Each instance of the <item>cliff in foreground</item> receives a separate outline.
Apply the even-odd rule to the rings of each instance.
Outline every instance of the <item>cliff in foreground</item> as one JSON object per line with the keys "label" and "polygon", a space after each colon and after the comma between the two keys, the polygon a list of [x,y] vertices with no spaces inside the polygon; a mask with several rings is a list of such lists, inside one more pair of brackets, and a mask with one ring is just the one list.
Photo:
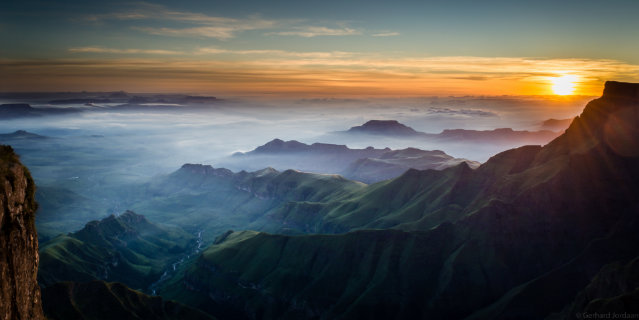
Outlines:
{"label": "cliff in foreground", "polygon": [[34,198],[35,184],[28,171],[21,163],[11,147],[7,146],[0,146],[0,280],[0,316],[4,319],[44,319],[40,296],[40,289],[36,281],[38,266],[38,244],[37,235],[34,223],[35,219],[36,202]]}

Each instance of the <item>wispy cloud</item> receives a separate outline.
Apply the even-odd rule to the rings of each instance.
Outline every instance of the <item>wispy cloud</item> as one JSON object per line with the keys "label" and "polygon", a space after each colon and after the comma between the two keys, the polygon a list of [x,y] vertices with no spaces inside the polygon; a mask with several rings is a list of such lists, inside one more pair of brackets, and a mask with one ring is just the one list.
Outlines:
{"label": "wispy cloud", "polygon": [[275,21],[264,20],[257,17],[253,17],[246,19],[239,19],[216,16],[211,16],[200,13],[196,13],[184,11],[173,10],[162,5],[140,2],[135,4],[131,7],[124,11],[104,14],[91,15],[86,18],[91,21],[114,20],[154,20],[167,21],[188,22],[198,24],[207,24],[211,25],[228,24],[233,24],[250,21],[256,22],[261,25],[271,25]]}
{"label": "wispy cloud", "polygon": [[304,26],[302,27],[293,27],[291,31],[268,32],[267,35],[295,36],[305,37],[310,38],[310,37],[325,36],[344,36],[359,35],[363,33],[358,30],[346,27],[342,28],[332,28],[317,26]]}
{"label": "wispy cloud", "polygon": [[300,52],[280,50],[236,50],[222,49],[213,47],[211,48],[200,48],[194,53],[199,54],[210,54],[214,55],[219,54],[248,55],[265,55],[274,58],[288,57],[299,58],[324,59],[334,59],[351,57],[358,54],[354,52],[332,51],[328,52]]}
{"label": "wispy cloud", "polygon": [[324,61],[332,61],[329,59],[345,59],[361,54],[355,52],[333,51],[324,51],[302,52],[281,50],[263,49],[241,50],[234,50],[215,47],[204,47],[189,51],[183,51],[159,49],[138,49],[130,48],[126,49],[105,47],[101,46],[87,46],[83,47],[72,47],[67,50],[72,53],[101,53],[122,55],[127,54],[131,55],[138,54],[171,55],[195,56],[206,55],[262,56],[268,59],[274,59],[278,60],[294,58],[305,59],[320,59]]}
{"label": "wispy cloud", "polygon": [[[338,23],[338,27],[311,25],[300,25],[309,23],[305,20],[293,19],[284,20],[266,19],[256,15],[240,18],[235,18],[207,15],[202,13],[174,10],[162,5],[146,3],[136,4],[124,11],[86,16],[84,20],[99,23],[111,20],[138,21],[142,22],[148,20],[156,22],[163,22],[165,26],[156,26],[142,25],[134,26],[132,29],[151,34],[178,37],[199,37],[226,40],[234,38],[241,32],[251,30],[265,30],[267,35],[296,36],[308,38],[322,36],[350,36],[363,34],[362,30],[351,28]],[[400,35],[396,32],[381,32],[372,35],[381,37]],[[177,27],[176,25],[186,24],[191,26]]]}
{"label": "wispy cloud", "polygon": [[442,107],[431,107],[428,111],[429,114],[440,115],[454,116],[475,117],[495,117],[499,116],[495,112],[477,109],[454,109]]}
{"label": "wispy cloud", "polygon": [[120,49],[100,47],[75,47],[67,50],[73,53],[99,53],[122,54],[142,54],[165,55],[173,55],[184,54],[184,52],[180,51],[165,50],[157,49]]}
{"label": "wispy cloud", "polygon": [[169,36],[184,36],[213,38],[223,40],[233,38],[237,32],[243,30],[238,28],[219,26],[210,26],[206,27],[200,27],[176,29],[177,28],[163,28],[141,27],[135,27],[134,29],[151,34]]}
{"label": "wispy cloud", "polygon": [[375,33],[371,35],[374,37],[387,37],[398,36],[401,34],[398,32],[381,32],[379,33]]}
{"label": "wispy cloud", "polygon": [[200,37],[213,38],[223,40],[229,39],[235,37],[238,32],[249,30],[270,29],[278,25],[278,21],[265,19],[258,16],[252,16],[244,18],[233,18],[217,16],[213,16],[185,11],[172,10],[164,6],[160,5],[145,3],[139,3],[126,11],[113,13],[87,16],[86,20],[95,22],[99,22],[107,20],[128,20],[135,21],[150,20],[166,22],[175,22],[191,24],[192,27],[179,28],[173,27],[159,27],[137,26],[133,29],[156,35]]}

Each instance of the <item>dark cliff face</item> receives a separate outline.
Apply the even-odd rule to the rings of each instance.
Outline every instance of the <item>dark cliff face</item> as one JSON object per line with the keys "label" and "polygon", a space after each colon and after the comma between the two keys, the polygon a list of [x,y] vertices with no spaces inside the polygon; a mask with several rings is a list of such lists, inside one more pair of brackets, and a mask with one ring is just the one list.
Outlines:
{"label": "dark cliff face", "polygon": [[0,318],[5,319],[44,319],[40,296],[40,289],[36,280],[38,265],[38,243],[36,230],[34,225],[36,205],[34,197],[35,185],[27,169],[21,165],[17,156],[9,146],[0,146],[0,288]]}

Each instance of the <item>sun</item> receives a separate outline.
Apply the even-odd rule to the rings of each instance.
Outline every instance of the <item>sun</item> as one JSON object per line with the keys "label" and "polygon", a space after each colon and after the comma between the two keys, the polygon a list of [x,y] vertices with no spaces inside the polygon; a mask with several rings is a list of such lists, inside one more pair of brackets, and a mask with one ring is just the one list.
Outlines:
{"label": "sun", "polygon": [[552,88],[553,92],[557,95],[570,95],[574,92],[577,79],[577,77],[573,75],[562,75],[564,76],[555,77],[551,79],[552,83]]}

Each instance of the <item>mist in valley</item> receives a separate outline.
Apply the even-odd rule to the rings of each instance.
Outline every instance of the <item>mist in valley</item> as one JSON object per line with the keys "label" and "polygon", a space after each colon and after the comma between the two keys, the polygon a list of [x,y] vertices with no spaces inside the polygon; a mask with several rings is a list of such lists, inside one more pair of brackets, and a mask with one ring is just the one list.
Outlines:
{"label": "mist in valley", "polygon": [[[435,133],[445,129],[456,128],[487,130],[506,127],[534,130],[549,116],[548,109],[556,110],[555,118],[573,117],[579,109],[579,101],[455,98],[426,98],[418,99],[374,100],[309,99],[290,101],[222,101],[206,105],[169,104],[165,105],[147,105],[132,111],[109,109],[110,106],[56,105],[55,108],[76,108],[84,111],[63,115],[2,120],[3,133],[25,130],[48,138],[9,141],[3,142],[12,144],[32,173],[40,189],[39,197],[52,221],[48,221],[45,216],[38,220],[44,240],[58,233],[77,230],[90,220],[121,212],[133,206],[129,188],[135,189],[153,177],[174,172],[186,163],[208,164],[217,167],[222,164],[234,171],[254,170],[272,165],[257,158],[254,163],[233,161],[232,153],[249,151],[273,139],[294,140],[310,144],[317,142],[343,144],[351,148],[363,148],[367,147],[399,149],[411,147],[427,150],[441,150],[452,156],[483,162],[495,153],[508,149],[511,145],[452,143],[441,144],[426,140],[379,136],[367,137],[345,137],[331,134],[363,123],[372,119],[393,119],[424,132]],[[55,207],[54,203],[63,202],[61,196],[82,204]],[[60,218],[56,211],[67,211],[68,220]],[[32,106],[36,108],[51,108],[36,101]]]}
{"label": "mist in valley", "polygon": [[[60,108],[81,110],[73,113],[0,120],[3,135],[22,130],[46,137],[39,139],[14,139],[4,136],[2,143],[12,145],[32,172],[38,186],[38,197],[43,213],[37,221],[42,239],[46,240],[60,233],[75,231],[89,221],[125,211],[140,205],[140,196],[148,200],[148,195],[131,196],[155,177],[167,176],[187,163],[210,165],[215,168],[225,167],[237,173],[242,170],[253,171],[272,166],[279,170],[307,168],[303,163],[308,157],[282,159],[258,157],[239,160],[232,154],[250,151],[276,138],[286,141],[293,140],[308,144],[325,143],[344,145],[352,149],[374,148],[440,150],[453,157],[482,162],[498,152],[519,146],[514,143],[470,143],[466,141],[441,142],[417,137],[397,137],[380,135],[352,136],[335,134],[371,120],[396,120],[420,132],[437,133],[447,129],[490,130],[500,128],[536,131],[547,118],[565,119],[577,115],[586,96],[569,99],[498,97],[426,97],[399,99],[339,99],[255,100],[221,100],[207,104],[163,103],[137,105],[133,108],[118,108],[118,104],[57,104],[53,106],[42,100],[3,101],[7,103],[29,103],[36,109]],[[343,171],[324,172],[320,169],[313,172],[339,174]],[[138,212],[152,217],[153,212]]]}

